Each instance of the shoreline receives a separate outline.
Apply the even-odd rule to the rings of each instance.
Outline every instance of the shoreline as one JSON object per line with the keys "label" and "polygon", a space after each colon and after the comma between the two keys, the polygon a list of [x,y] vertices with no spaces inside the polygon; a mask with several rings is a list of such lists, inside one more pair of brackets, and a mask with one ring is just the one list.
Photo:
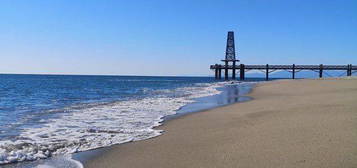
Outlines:
{"label": "shoreline", "polygon": [[[163,121],[159,124],[163,125],[167,122],[186,115],[207,110],[214,108],[225,106],[230,104],[244,101],[248,101],[251,99],[245,95],[252,90],[256,84],[256,82],[233,82],[235,83],[230,83],[217,88],[220,93],[215,95],[206,96],[193,99],[195,102],[187,104],[179,109],[176,114],[163,117]],[[10,164],[2,165],[10,168],[15,167],[32,167],[38,165],[49,165],[58,166],[62,160],[64,166],[65,165],[67,166],[72,163],[72,159],[81,163],[85,162],[103,153],[109,149],[108,148],[114,145],[83,151],[67,155],[56,155],[52,157],[46,159],[42,159],[34,161],[30,161],[20,162]],[[130,142],[125,142],[127,143],[115,144],[116,145],[120,145],[125,144]],[[158,126],[153,129],[160,129]],[[130,141],[131,143],[136,141]]]}
{"label": "shoreline", "polygon": [[[273,136],[280,141],[274,142],[269,142],[271,146],[277,145],[275,149],[269,149],[266,142],[256,141],[255,145],[263,147],[261,152],[251,143],[244,140],[250,139],[250,141],[259,139],[260,135],[253,132],[253,130],[271,138],[272,134],[267,134],[253,127],[258,120],[270,123],[270,127],[266,127],[267,131],[273,132],[279,135],[281,132],[274,132],[277,129],[288,134],[291,128],[287,125],[288,128],[275,127],[270,120],[277,122],[283,121],[276,121],[280,114],[289,119],[291,123],[314,124],[307,121],[290,118],[282,111],[275,112],[276,107],[265,106],[268,110],[259,111],[256,106],[261,106],[262,103],[272,101],[266,98],[272,96],[284,103],[284,97],[293,98],[297,96],[305,97],[299,93],[294,94],[288,91],[290,95],[280,95],[281,98],[275,96],[269,89],[278,89],[271,85],[282,85],[281,89],[286,91],[286,85],[291,85],[298,87],[295,83],[308,83],[313,86],[304,86],[300,88],[307,90],[316,89],[318,94],[324,94],[324,91],[335,91],[330,87],[324,87],[319,90],[319,85],[329,81],[338,85],[343,88],[348,84],[349,89],[357,89],[357,87],[350,86],[350,83],[357,84],[356,79],[343,79],[341,80],[329,79],[318,80],[314,79],[293,80],[295,81],[286,80],[272,81],[267,83],[259,84],[247,95],[251,97],[255,100],[242,103],[236,103],[225,106],[193,113],[186,114],[166,122],[162,125],[155,128],[165,130],[163,135],[145,140],[116,145],[109,147],[99,156],[96,156],[83,163],[85,167],[140,167],[144,166],[167,167],[184,167],[188,166],[195,167],[234,167],[238,165],[245,167],[260,167],[268,164],[268,167],[297,167],[301,166],[322,167],[332,167],[342,158],[330,157],[317,159],[301,158],[300,154],[306,154],[310,156],[315,150],[310,151],[309,153],[305,150],[287,146],[281,142],[289,143],[290,141],[284,141],[291,138],[283,136]],[[310,103],[300,99],[301,103],[283,104],[281,108],[286,108],[292,111],[291,113],[303,119],[307,119],[311,116],[305,112],[298,113],[289,107],[297,104],[302,105]],[[349,162],[341,162],[341,165],[356,166],[357,155],[349,150],[342,148],[350,154]],[[300,140],[309,142],[304,132],[300,132],[300,129],[310,129],[305,127],[302,128],[298,125],[293,125],[304,138],[295,137]],[[357,140],[357,134],[348,132],[350,135],[342,138]],[[315,135],[317,140],[325,144],[324,148],[330,148],[329,143],[322,140],[319,136]],[[277,156],[283,156],[285,153],[284,159],[280,161],[272,158],[267,153]],[[357,149],[354,144],[337,144],[341,146],[350,145],[353,149]],[[322,133],[331,134],[323,128],[319,128]],[[320,113],[316,116],[312,116],[312,118],[316,117],[327,117]],[[298,150],[297,152],[287,153],[286,148],[290,151]],[[321,108],[326,110],[323,106],[316,109],[321,113]],[[306,146],[312,145],[303,143],[299,145]],[[293,153],[297,153],[295,157],[289,156]],[[352,125],[356,123],[356,120],[351,120]],[[330,162],[323,165],[320,161]],[[327,153],[334,156],[329,150],[326,150]],[[329,140],[336,138],[333,134]],[[323,104],[323,102],[317,102],[317,104]],[[228,134],[234,132],[239,134]],[[225,147],[229,146],[235,150]],[[274,118],[267,118],[273,115]],[[232,121],[232,117],[237,119]],[[252,136],[247,132],[253,133]],[[213,125],[212,122],[218,122]],[[292,160],[298,160],[293,163]]]}
{"label": "shoreline", "polygon": [[[237,98],[238,99],[233,102],[229,103],[224,103],[221,105],[215,105],[211,107],[203,107],[199,109],[195,109],[195,110],[190,109],[192,105],[202,103],[202,99],[211,99],[214,97],[218,96],[227,97],[221,95],[228,91],[229,89],[224,87],[226,87],[229,85],[225,85],[225,86],[221,88],[222,93],[216,95],[198,98],[194,100],[196,100],[196,102],[188,104],[179,109],[176,114],[163,117],[163,120],[160,125],[153,128],[154,129],[162,130],[163,133],[161,135],[150,138],[149,139],[154,139],[165,134],[165,130],[161,129],[161,127],[165,125],[167,123],[173,120],[179,119],[179,118],[188,116],[195,113],[199,113],[214,109],[223,107],[239,103],[243,103],[247,101],[252,101],[253,99],[249,96],[247,95],[249,94],[253,91],[256,85],[260,83],[267,82],[265,81],[252,81],[248,82],[241,82],[233,84],[233,85],[237,86],[243,84],[248,85],[248,89],[243,89],[243,94],[239,93],[235,98]],[[144,140],[125,142],[126,143],[116,144],[86,151],[84,151],[72,154],[72,159],[78,161],[84,165],[85,163],[94,158],[103,154],[109,150],[113,147],[123,145],[130,143],[138,142],[148,140],[148,139],[144,139]],[[187,108],[184,111],[183,108]],[[234,88],[237,89],[239,88]]]}

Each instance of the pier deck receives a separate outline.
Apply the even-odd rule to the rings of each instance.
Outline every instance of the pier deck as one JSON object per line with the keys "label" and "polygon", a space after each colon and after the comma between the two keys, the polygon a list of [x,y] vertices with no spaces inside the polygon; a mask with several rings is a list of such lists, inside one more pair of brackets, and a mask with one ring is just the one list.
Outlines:
{"label": "pier deck", "polygon": [[348,77],[349,76],[350,76],[357,71],[357,66],[351,65],[353,64],[343,65],[322,65],[324,64],[316,65],[294,65],[296,64],[288,65],[268,65],[270,64],[262,65],[246,65],[242,64],[238,65],[224,65],[216,64],[210,66],[210,69],[215,70],[215,75],[216,79],[221,79],[221,71],[224,70],[225,72],[225,79],[228,79],[228,71],[232,69],[232,79],[235,79],[237,69],[240,74],[240,80],[244,80],[245,76],[245,72],[251,70],[256,70],[265,71],[267,81],[269,78],[269,73],[273,72],[277,70],[284,70],[288,71],[292,73],[292,77],[294,80],[295,76],[295,73],[304,70],[310,70],[318,72],[320,78],[323,77],[323,71],[326,70],[345,70]]}
{"label": "pier deck", "polygon": [[236,71],[237,69],[240,75],[240,80],[245,80],[245,71],[256,70],[265,72],[267,81],[269,78],[269,73],[279,70],[283,70],[288,71],[292,73],[292,78],[295,79],[295,73],[304,70],[309,70],[314,71],[319,73],[319,78],[323,77],[323,71],[330,70],[345,70],[347,75],[348,76],[352,76],[353,73],[357,72],[357,67],[351,64],[343,65],[325,65],[321,64],[317,65],[297,65],[293,64],[289,65],[268,65],[270,64],[262,65],[254,65],[236,64],[241,61],[236,58],[235,46],[234,37],[234,31],[229,31],[227,35],[227,42],[226,46],[225,59],[223,60],[224,64],[219,64],[211,65],[210,68],[215,71],[215,79],[221,79],[222,70],[224,70],[224,76],[225,80],[229,80],[229,71],[232,70],[232,79],[236,79]]}

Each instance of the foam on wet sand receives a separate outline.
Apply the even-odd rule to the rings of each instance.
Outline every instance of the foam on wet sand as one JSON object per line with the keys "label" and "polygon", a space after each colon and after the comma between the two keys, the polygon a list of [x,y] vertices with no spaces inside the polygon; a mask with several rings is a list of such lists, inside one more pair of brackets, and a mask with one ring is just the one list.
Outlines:
{"label": "foam on wet sand", "polygon": [[91,159],[84,164],[85,167],[216,167],[338,167],[357,167],[357,79],[352,77],[347,79],[338,79],[277,81],[259,84],[250,95],[255,100],[217,108],[198,113],[192,113],[166,123],[158,128],[166,131],[163,135],[155,138],[111,147],[103,153]]}
{"label": "foam on wet sand", "polygon": [[214,95],[221,93],[217,88],[225,86],[227,82],[221,82],[217,83],[198,83],[191,87],[182,87],[172,90],[158,90],[155,92],[163,92],[176,95],[170,97],[160,96],[163,93],[156,93],[156,97],[152,97],[107,103],[81,104],[59,109],[65,113],[61,113],[56,117],[40,120],[40,123],[30,127],[26,127],[22,129],[19,136],[12,140],[0,140],[0,165],[4,164],[42,159],[52,156],[76,153],[80,151],[84,151],[112,145],[151,138],[160,135],[162,131],[153,128],[160,125],[163,120],[163,117],[175,114],[178,109],[187,104],[194,102],[196,98]]}

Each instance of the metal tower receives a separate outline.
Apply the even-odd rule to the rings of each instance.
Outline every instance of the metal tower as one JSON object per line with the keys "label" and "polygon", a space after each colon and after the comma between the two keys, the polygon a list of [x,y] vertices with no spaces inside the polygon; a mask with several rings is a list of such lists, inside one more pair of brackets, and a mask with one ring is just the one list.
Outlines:
{"label": "metal tower", "polygon": [[221,60],[225,62],[225,78],[227,81],[228,77],[228,70],[229,62],[231,62],[233,63],[232,74],[232,79],[235,79],[236,77],[236,71],[235,66],[237,61],[238,62],[240,61],[236,59],[235,45],[234,38],[234,33],[233,31],[229,31],[227,35],[227,41],[226,48],[225,59],[223,60]]}
{"label": "metal tower", "polygon": [[225,60],[232,61],[236,61],[235,45],[234,40],[234,33],[233,31],[229,31],[227,37],[226,51]]}

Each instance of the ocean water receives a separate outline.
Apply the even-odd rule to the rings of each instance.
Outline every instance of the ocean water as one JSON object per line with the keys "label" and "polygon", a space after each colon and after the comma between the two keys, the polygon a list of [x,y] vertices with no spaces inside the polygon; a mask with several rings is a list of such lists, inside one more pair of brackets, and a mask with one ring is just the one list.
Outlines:
{"label": "ocean water", "polygon": [[[38,160],[51,157],[53,163],[59,160],[68,159],[68,154],[133,141],[147,139],[160,135],[162,131],[153,128],[161,124],[164,118],[176,114],[177,112],[186,113],[238,101],[238,96],[235,90],[249,86],[242,83],[218,82],[212,78],[204,77],[150,77],[128,76],[98,76],[42,75],[0,75],[0,165],[17,162]],[[222,96],[228,98],[222,100]]]}

